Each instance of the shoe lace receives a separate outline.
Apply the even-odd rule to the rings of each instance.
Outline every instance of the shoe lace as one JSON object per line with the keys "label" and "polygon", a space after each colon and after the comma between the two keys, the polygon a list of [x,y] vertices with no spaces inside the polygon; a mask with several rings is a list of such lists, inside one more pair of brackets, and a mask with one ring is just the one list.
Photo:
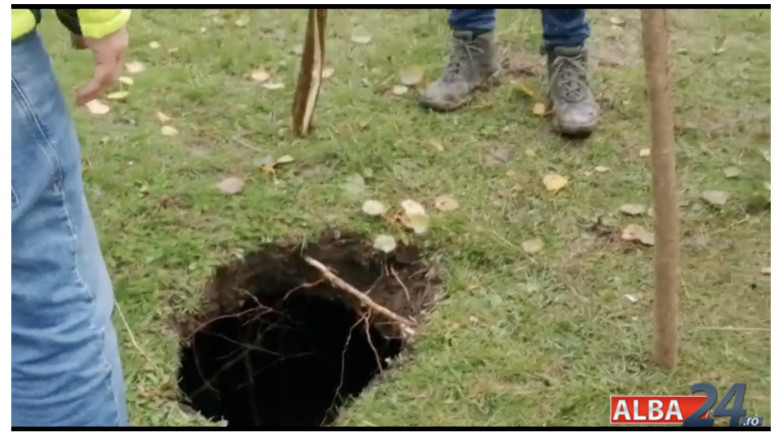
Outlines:
{"label": "shoe lace", "polygon": [[553,62],[553,88],[558,91],[561,97],[568,102],[574,103],[579,102],[585,99],[587,95],[588,84],[585,59],[583,54],[573,56],[557,56]]}
{"label": "shoe lace", "polygon": [[444,81],[451,82],[463,78],[462,72],[464,66],[468,65],[474,56],[484,51],[472,40],[468,40],[455,38],[452,44],[449,59],[444,76]]}

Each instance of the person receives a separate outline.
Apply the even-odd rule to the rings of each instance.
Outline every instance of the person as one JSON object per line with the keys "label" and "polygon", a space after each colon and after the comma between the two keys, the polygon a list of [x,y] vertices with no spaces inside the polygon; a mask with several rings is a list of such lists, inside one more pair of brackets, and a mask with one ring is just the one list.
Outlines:
{"label": "person", "polygon": [[[547,55],[547,65],[549,85],[548,97],[554,109],[553,126],[561,134],[574,136],[591,134],[598,124],[599,109],[589,85],[587,70],[587,51],[584,44],[591,33],[584,9],[541,9],[543,33],[542,53]],[[438,111],[452,111],[466,104],[475,90],[489,84],[498,72],[499,64],[494,32],[496,20],[496,9],[452,9],[449,13],[449,23],[451,30],[451,52],[444,74],[432,83],[421,95],[419,102],[422,107]]]}
{"label": "person", "polygon": [[[101,252],[95,228],[85,199],[81,174],[80,147],[69,110],[53,71],[51,61],[36,28],[41,19],[41,9],[12,9],[12,395],[12,426],[121,426],[127,423],[125,393],[116,333],[111,321],[114,302],[113,290]],[[126,26],[131,10],[111,9],[62,9],[55,12],[72,35],[72,40],[93,53],[94,75],[90,82],[77,92],[76,101],[80,106],[100,96],[119,74],[123,55],[128,45]]]}

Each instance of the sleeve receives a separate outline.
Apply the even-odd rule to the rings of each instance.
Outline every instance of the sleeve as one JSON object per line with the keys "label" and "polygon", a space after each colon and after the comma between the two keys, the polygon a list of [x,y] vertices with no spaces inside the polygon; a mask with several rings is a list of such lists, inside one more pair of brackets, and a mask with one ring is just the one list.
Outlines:
{"label": "sleeve", "polygon": [[71,33],[89,38],[102,38],[115,32],[123,27],[129,20],[131,13],[131,9],[57,9],[56,13],[59,19],[62,23]]}

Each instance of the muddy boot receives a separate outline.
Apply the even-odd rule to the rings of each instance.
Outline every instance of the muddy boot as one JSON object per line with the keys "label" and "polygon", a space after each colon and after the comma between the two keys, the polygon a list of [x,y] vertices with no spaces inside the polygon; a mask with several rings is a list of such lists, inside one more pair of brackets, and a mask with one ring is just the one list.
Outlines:
{"label": "muddy boot", "polygon": [[494,39],[494,32],[485,32],[475,36],[472,31],[455,30],[452,32],[450,57],[444,75],[431,84],[421,95],[419,102],[420,106],[438,111],[452,111],[466,104],[472,92],[477,88],[484,85],[495,76],[498,70],[497,48]]}
{"label": "muddy boot", "polygon": [[581,47],[556,47],[548,55],[549,90],[548,95],[554,107],[554,127],[559,133],[569,136],[587,136],[595,130],[599,117],[599,107],[590,89],[587,74],[587,50]]}

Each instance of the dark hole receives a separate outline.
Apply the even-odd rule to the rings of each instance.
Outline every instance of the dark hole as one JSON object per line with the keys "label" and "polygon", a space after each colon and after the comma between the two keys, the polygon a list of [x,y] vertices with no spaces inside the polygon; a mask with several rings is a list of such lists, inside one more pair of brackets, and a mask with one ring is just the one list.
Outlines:
{"label": "dark hole", "polygon": [[301,254],[309,255],[324,263],[343,279],[363,292],[369,291],[373,300],[405,316],[417,317],[431,303],[430,270],[416,255],[416,251],[395,253],[390,255],[378,254],[358,236],[327,235],[316,247],[306,249],[296,246],[271,245],[235,263],[219,269],[209,289],[203,311],[186,325],[182,347],[179,386],[188,404],[212,420],[225,419],[230,426],[320,426],[333,423],[341,406],[360,393],[404,349],[404,339],[396,326],[371,314],[321,277],[320,273],[303,261]]}

